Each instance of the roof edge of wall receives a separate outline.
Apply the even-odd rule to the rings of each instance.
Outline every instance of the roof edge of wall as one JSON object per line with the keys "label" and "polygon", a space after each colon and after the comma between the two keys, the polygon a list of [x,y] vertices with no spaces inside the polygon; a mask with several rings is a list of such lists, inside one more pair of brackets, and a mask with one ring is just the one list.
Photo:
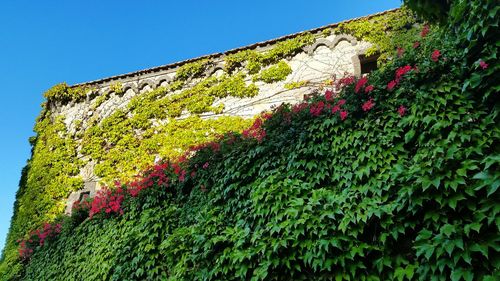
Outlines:
{"label": "roof edge of wall", "polygon": [[205,55],[181,61],[145,69],[99,79],[72,85],[72,87],[87,86],[98,86],[113,81],[139,76],[150,73],[169,70],[177,68],[185,64],[202,59],[215,58],[220,58],[227,55],[236,53],[240,51],[254,49],[275,44],[281,41],[297,37],[306,33],[311,33],[316,34],[328,28],[335,27],[342,23],[346,23],[363,19],[367,19],[378,16],[397,11],[401,8],[396,8],[364,16],[350,19],[316,28],[295,33],[264,41],[229,50],[224,52]]}

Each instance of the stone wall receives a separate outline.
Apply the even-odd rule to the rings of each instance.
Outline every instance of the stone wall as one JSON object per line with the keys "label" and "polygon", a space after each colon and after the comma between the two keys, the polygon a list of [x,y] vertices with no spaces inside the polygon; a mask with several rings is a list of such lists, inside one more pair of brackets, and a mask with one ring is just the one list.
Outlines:
{"label": "stone wall", "polygon": [[[284,103],[296,103],[327,80],[348,74],[361,75],[360,57],[372,45],[366,42],[359,41],[348,35],[324,35],[318,30],[315,34],[315,39],[313,44],[303,47],[301,51],[293,56],[284,59],[292,69],[291,74],[287,76],[285,80],[272,83],[267,83],[260,81],[253,81],[259,89],[259,94],[251,98],[241,98],[229,97],[214,101],[214,106],[223,103],[225,107],[222,113],[218,114],[211,112],[200,114],[201,118],[215,118],[225,115],[238,116],[250,118],[261,112]],[[177,70],[184,62],[108,78],[82,84],[94,88],[88,92],[86,100],[79,102],[74,102],[64,105],[55,105],[51,107],[52,117],[62,116],[69,133],[78,138],[77,131],[86,129],[93,122],[99,122],[119,109],[126,110],[127,105],[134,96],[143,94],[159,87],[167,86],[175,80]],[[99,178],[92,172],[95,162],[84,155],[79,156],[86,163],[79,173],[85,183],[83,189],[77,192],[73,192],[68,199],[66,212],[70,212],[73,202],[81,197],[82,191],[92,196],[99,188]],[[200,78],[188,80],[182,89],[172,92],[173,95],[195,85],[203,78],[224,75],[224,57],[229,53],[206,56],[210,59],[211,65]],[[268,44],[246,47],[261,52],[267,52],[279,39]],[[288,89],[284,86],[293,82],[306,82],[304,86],[294,89]],[[107,99],[96,107],[96,99],[107,94]],[[114,91],[114,85],[121,84],[120,94]],[[246,76],[245,80],[248,85],[252,82],[252,76]],[[189,114],[184,112],[179,118],[186,118]],[[156,120],[156,122],[167,122],[167,120]]]}

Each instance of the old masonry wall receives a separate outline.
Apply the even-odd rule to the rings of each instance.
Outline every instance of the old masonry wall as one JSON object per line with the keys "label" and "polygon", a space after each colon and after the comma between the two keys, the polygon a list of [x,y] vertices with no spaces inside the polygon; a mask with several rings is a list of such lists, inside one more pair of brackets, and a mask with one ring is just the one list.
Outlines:
{"label": "old masonry wall", "polygon": [[[217,54],[174,64],[103,79],[73,86],[84,86],[89,89],[84,100],[65,104],[52,103],[50,110],[53,118],[59,118],[63,120],[69,135],[73,135],[77,143],[81,142],[78,132],[84,131],[94,124],[98,124],[118,110],[127,112],[129,103],[134,97],[145,94],[161,87],[167,87],[178,81],[177,72],[184,65],[203,60],[208,61],[202,73],[185,81],[180,88],[168,92],[165,96],[173,96],[193,87],[210,77],[218,78],[236,73],[244,73],[244,80],[246,85],[254,84],[258,89],[258,94],[251,97],[238,97],[230,96],[215,99],[212,107],[217,108],[223,104],[223,110],[216,112],[211,111],[198,114],[201,119],[212,119],[224,116],[239,116],[245,118],[251,118],[257,114],[284,103],[297,103],[319,86],[326,85],[329,80],[349,74],[360,76],[365,52],[371,47],[370,43],[356,40],[353,36],[342,34],[325,34],[324,29],[317,29],[311,33],[313,39],[292,55],[285,56],[279,61],[286,63],[291,70],[285,78],[278,81],[267,82],[256,79],[256,75],[249,75],[244,62],[235,70],[229,72],[226,67],[226,56],[247,50],[251,50],[263,54],[270,52],[282,41],[302,35],[302,33],[230,51],[223,54]],[[83,179],[84,185],[81,190],[72,192],[66,203],[66,213],[70,213],[72,204],[86,194],[92,197],[100,187],[100,179],[94,171],[97,160],[79,152],[78,158],[83,162],[79,175]],[[185,110],[176,119],[188,118],[192,113]],[[153,120],[152,124],[165,124],[170,118]],[[272,64],[263,67],[259,73],[276,66]]]}

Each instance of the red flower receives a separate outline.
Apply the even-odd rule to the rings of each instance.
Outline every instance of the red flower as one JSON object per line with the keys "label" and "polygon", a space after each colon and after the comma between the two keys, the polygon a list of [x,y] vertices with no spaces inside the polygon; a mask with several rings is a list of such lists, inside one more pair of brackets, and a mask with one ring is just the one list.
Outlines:
{"label": "red flower", "polygon": [[489,65],[483,61],[481,60],[479,63],[480,67],[483,69],[487,69]]}
{"label": "red flower", "polygon": [[429,29],[429,25],[424,25],[424,26],[420,34],[421,37],[426,37],[429,32],[430,28]]}
{"label": "red flower", "polygon": [[215,153],[216,152],[220,150],[220,143],[216,142],[213,142],[212,145],[212,149]]}
{"label": "red flower", "polygon": [[402,57],[404,53],[405,49],[404,51],[404,48],[398,47],[397,49],[397,53],[398,57]]}
{"label": "red flower", "polygon": [[387,90],[392,91],[397,84],[398,83],[394,80],[390,81],[387,85]]}
{"label": "red flower", "polygon": [[400,81],[400,80],[404,74],[405,74],[413,69],[410,65],[405,65],[407,66],[399,67],[396,71],[395,76],[395,80],[396,82]]}
{"label": "red flower", "polygon": [[402,105],[398,108],[398,112],[401,117],[405,115],[407,110],[407,108]]}
{"label": "red flower", "polygon": [[351,84],[355,82],[355,77],[351,75],[351,76],[344,77],[340,79],[339,80],[334,82],[334,85],[335,89],[339,90],[346,86]]}
{"label": "red flower", "polygon": [[186,172],[185,170],[182,170],[181,175],[180,173],[179,180],[180,182],[184,182],[185,178]]}
{"label": "red flower", "polygon": [[369,110],[374,107],[375,103],[374,104],[373,99],[369,99],[369,100],[365,102],[362,106],[363,111],[365,111],[365,112]]}
{"label": "red flower", "polygon": [[176,164],[173,165],[174,169],[174,173],[177,175],[179,175],[179,174],[181,170],[180,166]]}
{"label": "red flower", "polygon": [[139,189],[137,188],[132,188],[127,190],[129,194],[133,197],[136,197],[139,193]]}
{"label": "red flower", "polygon": [[437,62],[439,58],[441,55],[440,51],[438,50],[434,50],[431,56],[431,59],[435,62]]}
{"label": "red flower", "polygon": [[335,113],[340,110],[340,106],[339,105],[335,105],[332,109],[331,112],[334,113]]}
{"label": "red flower", "polygon": [[304,102],[304,103],[297,104],[293,106],[292,111],[293,113],[297,113],[301,111],[306,108],[307,108],[308,104],[309,103]]}
{"label": "red flower", "polygon": [[323,101],[320,101],[311,105],[310,110],[311,115],[316,117],[320,115],[322,113],[324,106],[325,105]]}
{"label": "red flower", "polygon": [[343,111],[340,111],[340,116],[341,120],[345,120],[347,118],[348,114],[349,113],[345,110],[341,110]]}
{"label": "red flower", "polygon": [[415,41],[413,45],[414,50],[415,49],[419,47],[420,46],[420,42],[419,41]]}
{"label": "red flower", "polygon": [[356,84],[355,89],[355,93],[358,93],[361,88],[365,86],[364,85],[368,82],[368,79],[366,77],[362,77],[361,80],[360,78]]}
{"label": "red flower", "polygon": [[365,93],[369,93],[374,90],[374,86],[372,85],[370,85],[365,88]]}
{"label": "red flower", "polygon": [[266,131],[264,129],[260,129],[262,130],[257,131],[254,136],[257,140],[258,142],[262,142],[263,138],[266,136]]}
{"label": "red flower", "polygon": [[249,129],[246,129],[242,131],[242,135],[244,138],[248,138],[249,136]]}
{"label": "red flower", "polygon": [[337,104],[337,105],[341,106],[345,104],[346,102],[346,100],[344,99],[342,99],[338,101]]}
{"label": "red flower", "polygon": [[267,120],[271,118],[272,116],[272,114],[268,112],[262,114],[262,118],[266,119]]}
{"label": "red flower", "polygon": [[333,98],[333,92],[330,90],[326,90],[325,95],[326,102],[327,101],[331,101]]}

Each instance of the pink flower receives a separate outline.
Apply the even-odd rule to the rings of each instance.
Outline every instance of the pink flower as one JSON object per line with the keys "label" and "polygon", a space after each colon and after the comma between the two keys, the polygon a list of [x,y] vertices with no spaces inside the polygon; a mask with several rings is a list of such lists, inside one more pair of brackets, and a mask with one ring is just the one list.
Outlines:
{"label": "pink flower", "polygon": [[333,85],[336,90],[340,90],[346,86],[347,86],[354,83],[355,81],[355,77],[351,75],[339,79],[334,82]]}
{"label": "pink flower", "polygon": [[186,171],[184,170],[182,170],[181,175],[180,173],[179,180],[180,182],[184,182],[185,180]]}
{"label": "pink flower", "polygon": [[139,189],[135,188],[131,188],[133,189],[128,189],[129,194],[133,197],[136,197],[139,193]]}
{"label": "pink flower", "polygon": [[409,65],[405,65],[407,66],[400,67],[396,70],[395,77],[395,81],[397,82],[401,79],[403,75],[412,70],[412,67]]}
{"label": "pink flower", "polygon": [[242,131],[242,135],[244,138],[248,138],[249,134],[249,129],[246,129]]}
{"label": "pink flower", "polygon": [[419,47],[420,46],[420,42],[419,41],[415,41],[413,45],[414,50],[415,49]]}
{"label": "pink flower", "polygon": [[431,56],[431,59],[435,62],[437,62],[439,58],[441,55],[440,51],[438,50],[434,50]]}
{"label": "pink flower", "polygon": [[292,107],[292,111],[293,113],[297,113],[301,111],[306,108],[307,108],[308,104],[309,103],[304,102],[304,103],[297,104]]}
{"label": "pink flower", "polygon": [[483,61],[481,60],[479,63],[480,67],[483,69],[487,69],[489,65]]}
{"label": "pink flower", "polygon": [[365,77],[363,77],[357,81],[355,88],[355,93],[358,93],[361,88],[365,86],[364,85],[368,82],[368,79]]}
{"label": "pink flower", "polygon": [[372,85],[370,85],[365,88],[365,93],[369,93],[374,90],[374,86]]}
{"label": "pink flower", "polygon": [[205,162],[202,167],[203,169],[207,169],[209,167],[209,163],[207,162]]}
{"label": "pink flower", "polygon": [[338,101],[337,104],[337,105],[341,106],[345,104],[346,102],[346,100],[344,99],[342,99]]}
{"label": "pink flower", "polygon": [[427,33],[428,35],[430,29],[429,26],[430,25],[424,25],[424,26],[420,34],[420,35],[422,38],[427,36]]}
{"label": "pink flower", "polygon": [[179,174],[181,170],[180,166],[176,164],[173,165],[174,171],[174,172],[176,175],[180,175]]}
{"label": "pink flower", "polygon": [[388,91],[392,91],[397,84],[398,83],[394,80],[390,81],[387,85],[387,89]]}
{"label": "pink flower", "polygon": [[337,113],[335,112],[340,111],[340,106],[338,105],[334,105],[336,106],[333,106],[331,112],[333,113]]}
{"label": "pink flower", "polygon": [[263,139],[266,135],[267,134],[265,130],[263,129],[262,129],[257,132],[256,133],[254,137],[256,138],[258,142],[262,142]]}
{"label": "pink flower", "polygon": [[272,114],[268,112],[262,114],[262,118],[264,118],[266,120],[270,119],[272,116]]}
{"label": "pink flower", "polygon": [[348,114],[349,113],[345,110],[341,110],[343,111],[340,111],[340,116],[341,120],[345,120],[347,118]]}
{"label": "pink flower", "polygon": [[311,115],[316,117],[320,115],[322,113],[324,106],[325,105],[323,101],[320,101],[311,105],[310,110]]}
{"label": "pink flower", "polygon": [[407,110],[407,108],[402,105],[398,108],[398,112],[401,117],[405,115]]}
{"label": "pink flower", "polygon": [[369,100],[365,102],[362,106],[363,111],[365,111],[365,112],[369,110],[374,107],[375,103],[374,104],[373,99],[369,99]]}
{"label": "pink flower", "polygon": [[397,49],[397,53],[398,57],[402,57],[404,53],[405,49],[404,51],[404,48],[398,47]]}
{"label": "pink flower", "polygon": [[220,150],[220,144],[216,142],[211,142],[210,145],[214,153],[215,152],[216,152]]}
{"label": "pink flower", "polygon": [[330,90],[326,90],[325,95],[326,102],[327,101],[331,101],[333,98],[333,92]]}

